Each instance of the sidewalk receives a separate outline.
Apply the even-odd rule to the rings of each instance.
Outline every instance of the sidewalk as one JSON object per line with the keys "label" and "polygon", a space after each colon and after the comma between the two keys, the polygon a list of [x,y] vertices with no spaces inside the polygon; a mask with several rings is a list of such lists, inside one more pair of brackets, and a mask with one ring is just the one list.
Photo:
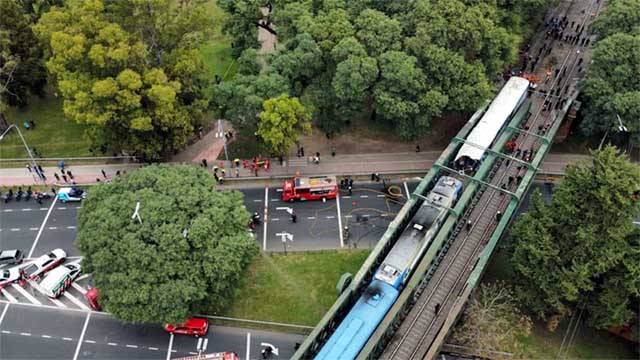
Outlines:
{"label": "sidewalk", "polygon": [[[111,179],[119,169],[121,173],[125,171],[129,172],[133,171],[141,166],[140,164],[121,164],[111,165],[101,164],[99,165],[88,165],[68,166],[64,169],[72,172],[73,180],[78,184],[92,184],[96,183],[96,179],[103,181]],[[0,170],[0,186],[17,186],[44,185],[34,172],[30,172],[25,168],[4,168]],[[46,186],[72,184],[70,179],[65,183],[61,177],[58,183],[54,176],[54,172],[61,176],[60,168],[55,167],[42,167],[47,178],[46,182]],[[101,172],[103,169],[107,175],[107,179],[104,178]]]}

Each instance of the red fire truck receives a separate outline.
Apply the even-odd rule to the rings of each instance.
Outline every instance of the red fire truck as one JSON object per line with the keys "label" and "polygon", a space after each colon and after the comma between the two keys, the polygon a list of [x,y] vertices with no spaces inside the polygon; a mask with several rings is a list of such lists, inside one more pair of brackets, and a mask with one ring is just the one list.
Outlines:
{"label": "red fire truck", "polygon": [[291,201],[298,200],[302,201],[309,200],[335,199],[338,193],[338,189],[336,179],[334,176],[320,176],[316,177],[297,177],[291,180],[285,180],[282,193],[282,201]]}
{"label": "red fire truck", "polygon": [[231,352],[219,352],[217,353],[203,354],[177,358],[173,358],[172,360],[239,360],[238,354]]}

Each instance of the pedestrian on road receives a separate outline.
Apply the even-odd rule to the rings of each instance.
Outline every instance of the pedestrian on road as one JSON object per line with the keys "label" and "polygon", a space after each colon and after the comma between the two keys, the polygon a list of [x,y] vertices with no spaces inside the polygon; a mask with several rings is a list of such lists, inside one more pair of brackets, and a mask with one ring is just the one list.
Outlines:
{"label": "pedestrian on road", "polygon": [[205,169],[208,168],[208,164],[206,159],[202,159],[202,165]]}
{"label": "pedestrian on road", "polygon": [[500,212],[499,210],[496,214],[496,221],[499,222],[501,220],[502,216],[501,210]]}
{"label": "pedestrian on road", "polygon": [[293,212],[291,214],[291,221],[294,223],[298,222],[297,221],[297,214]]}
{"label": "pedestrian on road", "polygon": [[106,179],[107,177],[106,173],[104,169],[102,169],[101,172],[104,178]]}
{"label": "pedestrian on road", "polygon": [[466,224],[466,230],[469,231],[471,230],[472,226],[472,221],[469,219]]}
{"label": "pedestrian on road", "polygon": [[65,183],[68,183],[67,176],[63,174],[62,177]]}
{"label": "pedestrian on road", "polygon": [[54,176],[56,180],[56,181],[60,181],[60,178],[58,174],[54,172]]}
{"label": "pedestrian on road", "polygon": [[440,303],[437,303],[434,308],[434,314],[437,315],[438,315],[439,312],[441,307]]}
{"label": "pedestrian on road", "polygon": [[31,173],[32,172],[32,168],[31,168],[30,164],[26,164],[26,167],[28,171],[29,172]]}
{"label": "pedestrian on road", "polygon": [[61,174],[65,175],[66,173],[67,172],[63,169],[65,168],[61,168]]}

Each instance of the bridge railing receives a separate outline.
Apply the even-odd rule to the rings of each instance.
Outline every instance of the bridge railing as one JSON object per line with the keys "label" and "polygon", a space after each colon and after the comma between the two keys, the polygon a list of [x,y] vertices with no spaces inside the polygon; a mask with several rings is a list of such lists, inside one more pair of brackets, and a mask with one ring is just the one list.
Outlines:
{"label": "bridge railing", "polygon": [[[351,283],[339,296],[336,301],[301,345],[292,358],[296,360],[313,358],[337,327],[367,286],[374,273],[395,242],[405,226],[415,213],[421,201],[418,197],[411,196],[403,206],[396,217],[391,223],[363,265],[353,279]],[[418,185],[414,193],[424,195],[437,179],[439,169],[432,167]],[[484,113],[489,104],[488,100],[480,109],[476,111],[470,119],[456,135],[465,138]],[[451,142],[437,160],[442,163],[449,163],[460,145]]]}
{"label": "bridge railing", "polygon": [[[392,307],[356,359],[376,359],[384,350],[389,341],[417,298],[419,298],[423,285],[423,280],[427,280],[432,276],[439,261],[441,251],[447,251],[449,246],[448,240],[454,232],[458,232],[463,223],[460,218],[449,216],[443,225],[423,258],[415,269],[409,281]],[[491,170],[498,157],[495,153],[501,150],[507,141],[512,138],[512,133],[507,128],[498,139],[491,148],[495,152],[489,152],[473,179],[484,180]],[[454,211],[459,214],[464,214],[473,202],[477,192],[483,189],[478,181],[470,181],[456,205]],[[512,118],[508,126],[517,127],[529,113],[530,104],[528,100]],[[441,166],[446,166],[448,162],[443,162],[439,160],[432,169]],[[452,141],[450,146],[460,142]],[[466,138],[466,136],[459,136],[456,138]]]}

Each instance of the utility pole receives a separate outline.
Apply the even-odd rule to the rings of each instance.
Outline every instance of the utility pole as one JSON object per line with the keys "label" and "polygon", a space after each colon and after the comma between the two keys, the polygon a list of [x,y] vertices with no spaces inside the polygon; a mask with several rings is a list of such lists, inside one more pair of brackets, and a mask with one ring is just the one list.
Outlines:
{"label": "utility pole", "polygon": [[34,171],[39,174],[40,180],[44,183],[42,184],[47,184],[44,178],[44,174],[40,174],[38,170],[36,162],[29,147],[28,146],[19,128],[14,124],[12,124],[1,134],[0,135],[0,142],[8,132],[13,128],[15,128],[31,160]]}

